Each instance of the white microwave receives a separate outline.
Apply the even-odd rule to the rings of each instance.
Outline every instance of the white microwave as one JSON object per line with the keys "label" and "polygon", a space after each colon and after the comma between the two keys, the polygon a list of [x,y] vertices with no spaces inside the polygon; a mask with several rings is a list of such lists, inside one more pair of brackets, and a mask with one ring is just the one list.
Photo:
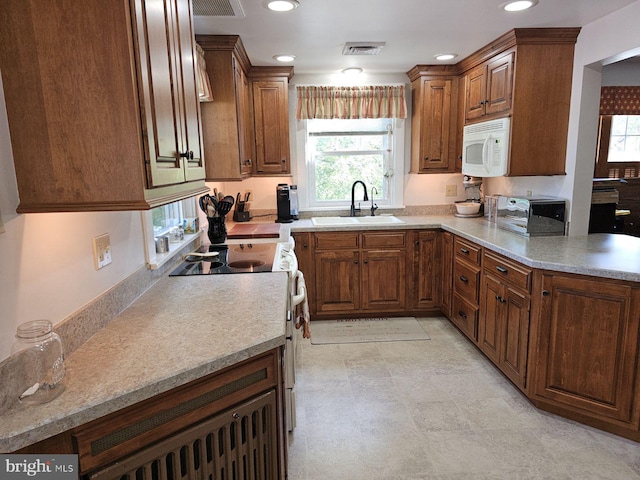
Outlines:
{"label": "white microwave", "polygon": [[502,176],[507,173],[507,165],[509,154],[510,118],[507,117],[483,122],[470,125],[464,127],[463,134],[462,173],[466,175],[478,177],[491,177]]}

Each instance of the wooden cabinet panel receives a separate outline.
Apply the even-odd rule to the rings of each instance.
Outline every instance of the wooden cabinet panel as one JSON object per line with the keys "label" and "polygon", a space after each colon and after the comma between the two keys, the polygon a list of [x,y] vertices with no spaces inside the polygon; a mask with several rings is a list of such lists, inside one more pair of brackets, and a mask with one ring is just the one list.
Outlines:
{"label": "wooden cabinet panel", "polygon": [[360,244],[360,235],[356,232],[327,232],[323,233],[314,233],[314,245],[316,250],[321,250],[328,249],[326,250],[343,249],[358,249]]}
{"label": "wooden cabinet panel", "polygon": [[324,251],[316,252],[315,259],[315,273],[316,313],[352,312],[360,309],[360,255],[358,251],[351,251],[338,250],[334,251]]}
{"label": "wooden cabinet panel", "polygon": [[471,264],[479,266],[481,264],[482,252],[482,248],[472,243],[457,236],[455,236],[454,241],[454,258],[460,258],[471,263]]}
{"label": "wooden cabinet panel", "polygon": [[502,305],[505,301],[502,297],[502,286],[498,281],[489,276],[483,278],[482,290],[481,309],[478,333],[478,344],[485,355],[497,365],[500,363],[500,354],[502,331]]}
{"label": "wooden cabinet panel", "polygon": [[637,428],[638,422],[637,400],[634,396],[636,390],[632,386],[637,378],[638,330],[640,319],[640,291],[618,283],[558,274],[543,274],[542,279],[542,291],[537,342],[538,367],[535,377],[535,395],[575,409],[583,414],[625,422],[632,422]]}
{"label": "wooden cabinet panel", "polygon": [[465,86],[465,121],[472,120],[484,116],[485,112],[486,86],[486,66],[482,65],[475,68],[466,74],[464,82]]}
{"label": "wooden cabinet panel", "polygon": [[22,1],[6,1],[0,11],[0,59],[20,202],[18,213],[58,211],[133,210],[146,209],[206,191],[200,134],[200,122],[197,92],[195,86],[195,59],[190,1],[134,0],[120,3],[90,2],[71,12],[64,4],[48,4],[45,17],[35,10],[25,10]]}
{"label": "wooden cabinet panel", "polygon": [[[413,233],[413,274],[412,285],[413,291],[412,295],[413,303],[413,308],[419,310],[428,310],[437,308],[441,303],[441,294],[443,279],[441,274],[442,268],[442,262],[440,250],[440,240],[442,233],[435,231],[418,231]],[[450,309],[450,299],[448,305]],[[449,268],[449,276],[451,269]]]}
{"label": "wooden cabinet panel", "polygon": [[504,295],[506,312],[502,327],[502,343],[499,364],[502,371],[518,386],[525,389],[528,365],[529,330],[530,322],[530,297],[507,287]]}
{"label": "wooden cabinet panel", "polygon": [[453,235],[449,232],[442,232],[442,292],[441,309],[446,316],[451,317],[452,313],[453,287]]}
{"label": "wooden cabinet panel", "polygon": [[411,172],[416,173],[438,173],[454,171],[457,139],[455,134],[457,114],[456,110],[458,82],[456,77],[446,77],[420,76],[413,80],[412,85],[413,104],[412,115],[412,133]]}
{"label": "wooden cabinet panel", "polygon": [[532,270],[514,262],[500,255],[486,252],[483,261],[483,267],[486,272],[489,272],[504,281],[526,292],[531,292]]}
{"label": "wooden cabinet panel", "polygon": [[405,248],[407,243],[407,232],[378,232],[374,233],[362,233],[362,249],[383,248]]}
{"label": "wooden cabinet panel", "polygon": [[404,310],[406,305],[406,252],[402,250],[363,250],[362,255],[362,309],[369,310],[388,311],[389,309],[396,310]]}
{"label": "wooden cabinet panel", "polygon": [[255,173],[271,175],[276,174],[288,174],[290,170],[290,158],[288,108],[288,82],[286,78],[274,78],[276,79],[252,80],[253,92],[254,125],[255,133],[256,155]]}
{"label": "wooden cabinet panel", "polygon": [[510,52],[487,63],[487,72],[485,110],[485,115],[491,115],[503,112],[508,112],[511,108],[513,84],[513,67],[514,53]]}

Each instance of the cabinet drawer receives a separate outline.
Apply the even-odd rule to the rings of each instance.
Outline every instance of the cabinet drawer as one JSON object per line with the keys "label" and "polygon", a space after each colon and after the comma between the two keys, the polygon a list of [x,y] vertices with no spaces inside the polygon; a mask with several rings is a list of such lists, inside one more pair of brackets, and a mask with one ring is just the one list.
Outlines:
{"label": "cabinet drawer", "polygon": [[479,309],[465,300],[456,293],[453,300],[452,312],[451,319],[458,328],[468,337],[475,342],[477,342],[477,340]]}
{"label": "cabinet drawer", "polygon": [[329,249],[333,250],[338,249],[357,249],[359,245],[357,232],[339,232],[341,233],[332,232],[330,233],[314,233],[314,239],[315,243],[314,245],[317,250],[322,250]]}
{"label": "cabinet drawer", "polygon": [[404,248],[406,245],[406,232],[377,232],[375,233],[364,233],[362,236],[362,248],[370,248],[393,247]]}
{"label": "cabinet drawer", "polygon": [[532,270],[525,266],[510,260],[500,255],[490,252],[484,252],[483,268],[486,273],[490,273],[504,281],[509,283],[515,287],[527,292],[531,292]]}
{"label": "cabinet drawer", "polygon": [[460,295],[469,301],[477,304],[479,299],[479,284],[480,270],[476,267],[470,266],[463,262],[456,260],[454,264],[454,292]]}
{"label": "cabinet drawer", "polygon": [[467,261],[479,266],[481,261],[482,247],[478,246],[473,243],[462,239],[456,236],[454,244],[454,252],[455,258],[463,258]]}

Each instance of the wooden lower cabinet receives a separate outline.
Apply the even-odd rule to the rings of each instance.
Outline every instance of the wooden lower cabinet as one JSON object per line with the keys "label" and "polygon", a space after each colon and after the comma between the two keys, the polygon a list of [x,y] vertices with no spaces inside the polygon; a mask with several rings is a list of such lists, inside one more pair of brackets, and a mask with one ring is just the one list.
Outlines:
{"label": "wooden lower cabinet", "polygon": [[449,232],[442,232],[441,237],[441,261],[442,271],[441,294],[441,299],[440,303],[442,312],[450,318],[452,314],[453,286],[453,235]]}
{"label": "wooden lower cabinet", "polygon": [[478,335],[480,269],[482,254],[482,247],[456,236],[453,240],[453,251],[452,282],[453,298],[450,319],[472,342],[477,343]]}
{"label": "wooden lower cabinet", "polygon": [[442,232],[436,231],[414,231],[413,236],[413,257],[411,287],[411,308],[415,311],[435,311],[441,303],[442,297],[441,293],[443,281],[442,277],[443,263],[441,256],[441,240]]}
{"label": "wooden lower cabinet", "polygon": [[478,346],[489,359],[493,361],[512,382],[521,389],[525,389],[526,383],[527,361],[529,338],[530,308],[530,296],[513,288],[490,275],[484,275],[482,281],[481,308],[478,332]]}
{"label": "wooden lower cabinet", "polygon": [[626,282],[556,273],[537,272],[536,279],[539,305],[533,338],[536,360],[533,381],[533,398],[540,406],[589,423],[640,441],[640,377],[638,368],[640,311],[640,289]]}
{"label": "wooden lower cabinet", "polygon": [[[81,478],[96,480],[119,478],[154,478],[159,480],[209,478],[272,480],[286,478],[286,454],[280,349],[275,349],[128,407],[23,449],[18,453],[78,453]],[[221,466],[227,474],[219,474]]]}
{"label": "wooden lower cabinet", "polygon": [[342,314],[403,313],[407,307],[407,247],[409,231],[373,231],[371,232],[321,232],[313,234],[314,242],[314,265],[315,275],[313,288],[315,292],[314,311],[318,317]]}

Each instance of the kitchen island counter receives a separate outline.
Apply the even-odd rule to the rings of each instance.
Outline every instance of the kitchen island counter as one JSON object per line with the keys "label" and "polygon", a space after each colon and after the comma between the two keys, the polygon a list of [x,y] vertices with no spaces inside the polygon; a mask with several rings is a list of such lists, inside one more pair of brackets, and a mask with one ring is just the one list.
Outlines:
{"label": "kitchen island counter", "polygon": [[172,389],[280,346],[284,345],[288,278],[285,272],[271,273],[182,277],[164,277],[66,359],[66,389],[61,396],[46,404],[34,406],[16,404],[0,416],[0,452],[9,452],[37,442]]}
{"label": "kitchen island counter", "polygon": [[481,218],[460,218],[452,215],[434,216],[397,216],[403,223],[368,225],[316,226],[309,220],[298,220],[291,227],[292,232],[317,231],[380,230],[393,229],[442,229],[460,236],[533,268],[579,274],[637,282],[640,282],[640,238],[618,234],[592,234],[584,236],[552,236],[527,238],[518,234],[501,229]]}

